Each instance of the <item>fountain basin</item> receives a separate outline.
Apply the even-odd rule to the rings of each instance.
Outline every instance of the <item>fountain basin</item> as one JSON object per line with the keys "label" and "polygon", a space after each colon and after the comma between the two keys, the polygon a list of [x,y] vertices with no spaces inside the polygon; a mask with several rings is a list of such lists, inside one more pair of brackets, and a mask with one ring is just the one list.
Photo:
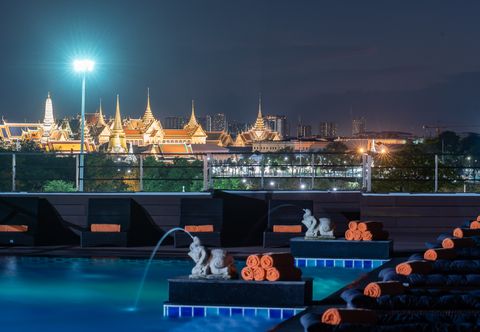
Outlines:
{"label": "fountain basin", "polygon": [[348,241],[344,239],[326,240],[308,240],[302,237],[296,237],[290,240],[290,246],[292,255],[297,258],[357,258],[380,259],[386,259],[390,258],[393,250],[393,240],[379,241]]}
{"label": "fountain basin", "polygon": [[275,282],[261,281],[227,280],[219,280],[191,279],[187,277],[179,277],[168,280],[169,288],[169,299],[167,304],[186,305],[223,306],[260,307],[273,307],[280,308],[284,307],[293,308],[302,308],[308,305],[312,302],[313,278],[306,278],[300,281],[279,281]]}

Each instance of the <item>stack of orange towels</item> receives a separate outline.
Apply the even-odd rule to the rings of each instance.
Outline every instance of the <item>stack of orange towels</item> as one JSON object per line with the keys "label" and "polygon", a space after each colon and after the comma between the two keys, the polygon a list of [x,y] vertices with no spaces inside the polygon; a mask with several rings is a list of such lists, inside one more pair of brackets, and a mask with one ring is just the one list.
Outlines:
{"label": "stack of orange towels", "polygon": [[357,241],[388,240],[388,232],[383,230],[383,223],[374,221],[367,221],[363,222],[359,221],[350,221],[348,225],[348,229],[345,233],[345,240],[352,240]]}
{"label": "stack of orange towels", "polygon": [[289,253],[268,253],[264,254],[255,254],[248,256],[245,267],[241,270],[241,275],[244,280],[251,281],[292,281],[301,280],[302,275],[301,270],[295,267],[294,262],[294,257]]}

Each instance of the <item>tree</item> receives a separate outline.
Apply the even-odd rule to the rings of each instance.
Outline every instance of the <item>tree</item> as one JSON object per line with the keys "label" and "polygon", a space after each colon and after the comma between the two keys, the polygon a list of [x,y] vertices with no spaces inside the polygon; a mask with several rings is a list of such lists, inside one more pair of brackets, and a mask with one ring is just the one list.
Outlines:
{"label": "tree", "polygon": [[203,162],[199,160],[190,160],[183,158],[175,158],[171,161],[158,161],[153,157],[147,157],[144,162],[144,191],[159,192],[190,192],[201,191],[203,188]]}
{"label": "tree", "polygon": [[75,186],[73,183],[64,181],[62,180],[52,180],[46,182],[43,187],[43,191],[46,192],[75,192],[76,190]]}

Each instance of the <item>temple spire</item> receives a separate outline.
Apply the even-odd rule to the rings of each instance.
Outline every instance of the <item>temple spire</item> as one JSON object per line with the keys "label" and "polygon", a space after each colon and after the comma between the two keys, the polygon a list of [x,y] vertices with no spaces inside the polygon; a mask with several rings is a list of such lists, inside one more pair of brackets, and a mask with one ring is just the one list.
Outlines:
{"label": "temple spire", "polygon": [[260,93],[259,98],[258,109],[258,113],[256,121],[254,127],[257,130],[263,130],[265,127],[264,121],[262,113],[262,97]]}
{"label": "temple spire", "polygon": [[122,131],[123,133],[123,129],[120,111],[119,99],[119,95],[117,93],[116,106],[116,110],[114,122],[113,131]]}
{"label": "temple spire", "polygon": [[145,124],[147,124],[155,120],[155,119],[151,110],[150,101],[150,96],[149,87],[147,90],[147,104],[145,112],[143,116],[142,121]]}
{"label": "temple spire", "polygon": [[187,125],[189,127],[194,127],[198,126],[198,123],[196,119],[195,112],[195,106],[194,101],[192,98],[191,111],[191,115],[189,121]]}
{"label": "temple spire", "polygon": [[115,117],[113,126],[109,140],[108,148],[108,152],[122,153],[127,151],[127,149],[125,133],[123,129],[122,121],[120,111],[119,99],[119,95],[117,95]]}
{"label": "temple spire", "polygon": [[43,128],[44,132],[49,132],[52,128],[54,125],[53,106],[50,94],[50,92],[48,92],[45,104],[45,111],[44,115]]}
{"label": "temple spire", "polygon": [[102,126],[106,126],[106,124],[103,113],[102,103],[102,99],[100,99],[99,109],[99,113],[98,118],[97,125]]}

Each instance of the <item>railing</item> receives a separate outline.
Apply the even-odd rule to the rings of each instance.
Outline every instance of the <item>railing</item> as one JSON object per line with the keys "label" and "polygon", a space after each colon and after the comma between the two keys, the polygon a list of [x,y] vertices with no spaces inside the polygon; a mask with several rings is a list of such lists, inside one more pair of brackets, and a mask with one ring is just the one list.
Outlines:
{"label": "railing", "polygon": [[76,192],[82,180],[85,192],[194,192],[214,189],[237,190],[313,190],[383,192],[479,192],[480,168],[480,156],[423,154],[409,155],[397,153],[381,154],[314,153],[236,153],[155,155],[151,154],[106,154],[94,153],[85,155],[84,177],[80,178],[79,154],[4,152],[0,154],[0,191],[25,192]]}

